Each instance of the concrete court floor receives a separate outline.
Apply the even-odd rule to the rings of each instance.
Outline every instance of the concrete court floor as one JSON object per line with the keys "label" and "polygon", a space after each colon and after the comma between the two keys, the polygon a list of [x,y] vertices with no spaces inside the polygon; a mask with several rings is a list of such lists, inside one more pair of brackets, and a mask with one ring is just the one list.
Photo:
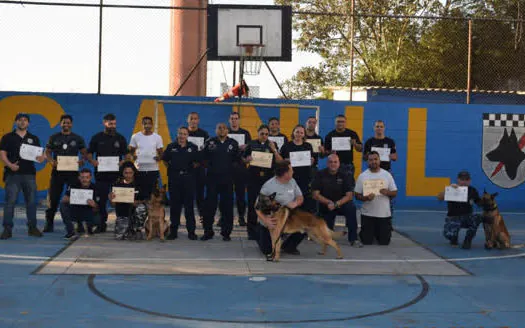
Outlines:
{"label": "concrete court floor", "polygon": [[[345,256],[345,260],[335,260],[335,252],[331,250],[323,257],[316,254],[318,247],[308,240],[300,244],[301,256],[284,255],[281,263],[267,263],[258,253],[254,243],[246,240],[242,228],[236,227],[233,240],[227,244],[218,238],[208,242],[189,241],[181,228],[178,240],[161,243],[157,240],[148,242],[113,241],[110,233],[79,239],[72,243],[62,240],[63,230],[58,218],[56,232],[39,239],[28,237],[24,225],[24,213],[18,208],[14,239],[0,242],[0,327],[524,327],[525,313],[525,249],[485,251],[483,247],[481,227],[470,251],[450,247],[441,236],[444,213],[424,211],[397,211],[395,222],[396,233],[389,247],[370,246],[360,249],[350,248],[345,241],[340,241]],[[525,243],[525,214],[504,214],[515,243]],[[39,225],[43,226],[43,212],[39,210]]]}

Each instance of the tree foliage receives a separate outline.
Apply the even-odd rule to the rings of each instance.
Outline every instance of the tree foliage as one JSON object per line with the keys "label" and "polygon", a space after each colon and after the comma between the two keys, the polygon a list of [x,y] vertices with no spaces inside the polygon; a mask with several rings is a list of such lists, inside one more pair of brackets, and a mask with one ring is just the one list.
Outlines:
{"label": "tree foliage", "polygon": [[[465,89],[467,84],[468,50],[468,19],[482,17],[502,17],[523,19],[525,0],[355,0],[354,47],[354,85],[380,86],[418,87]],[[333,13],[330,15],[294,14],[294,29],[300,33],[295,42],[297,50],[316,53],[323,59],[317,67],[304,67],[291,79],[283,83],[289,96],[300,98],[310,98],[331,86],[347,86],[349,82],[351,41],[350,36],[350,18],[344,15],[350,13],[350,0],[276,0],[276,4],[291,5],[296,12],[312,12]],[[509,83],[518,84],[524,80],[524,49],[521,37],[523,24],[518,22],[510,22],[473,20],[473,57],[472,62],[474,87],[485,89],[504,89],[509,87]],[[445,16],[457,19],[439,19],[413,18],[408,16]]]}

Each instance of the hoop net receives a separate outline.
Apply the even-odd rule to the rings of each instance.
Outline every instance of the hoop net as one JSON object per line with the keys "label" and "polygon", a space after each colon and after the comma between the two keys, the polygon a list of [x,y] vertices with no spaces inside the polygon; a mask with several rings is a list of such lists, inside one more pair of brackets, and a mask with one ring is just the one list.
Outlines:
{"label": "hoop net", "polygon": [[238,46],[239,48],[239,53],[240,61],[243,65],[243,71],[244,75],[257,75],[260,73],[262,65],[262,60],[264,53],[264,45],[258,44],[242,44]]}

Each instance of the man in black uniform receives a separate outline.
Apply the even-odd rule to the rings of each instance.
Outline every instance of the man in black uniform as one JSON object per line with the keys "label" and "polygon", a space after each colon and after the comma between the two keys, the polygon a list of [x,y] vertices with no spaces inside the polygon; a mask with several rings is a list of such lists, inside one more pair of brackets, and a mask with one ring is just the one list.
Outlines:
{"label": "man in black uniform", "polygon": [[[127,139],[116,131],[116,116],[113,114],[106,114],[103,119],[104,131],[96,134],[91,138],[88,151],[88,160],[95,168],[96,192],[100,199],[99,205],[100,207],[100,223],[96,232],[105,232],[107,228],[107,203],[111,187],[119,177],[119,167],[109,167],[108,171],[100,172],[98,167],[101,159],[118,161],[119,166],[124,162],[124,156],[128,153]],[[96,154],[96,159],[93,158],[93,154]]]}
{"label": "man in black uniform", "polygon": [[[251,141],[244,150],[243,157],[244,162],[249,164],[248,177],[248,210],[247,231],[249,240],[258,240],[259,235],[257,225],[257,214],[255,210],[255,204],[263,184],[274,176],[274,170],[273,170],[276,160],[283,160],[277,149],[277,145],[268,139],[269,129],[267,125],[261,125],[258,129],[258,138]],[[270,168],[255,166],[250,164],[253,159],[253,152],[272,153],[272,164]]]}
{"label": "man in black uniform", "polygon": [[[92,174],[90,170],[85,168],[80,171],[77,182],[73,182],[69,185],[65,195],[62,199],[60,207],[60,211],[66,230],[65,239],[71,239],[75,237],[73,221],[76,221],[78,225],[77,230],[79,234],[85,232],[84,226],[84,222],[86,222],[87,232],[90,236],[93,232],[92,228],[95,223],[95,218],[99,208],[97,202],[98,197],[95,192],[95,185],[91,182]],[[71,194],[72,190],[79,189],[90,191],[93,196],[89,199],[88,199],[86,204],[71,204]]]}
{"label": "man in black uniform", "polygon": [[[193,143],[197,145],[200,152],[203,149],[205,141],[209,138],[209,134],[204,130],[199,128],[200,117],[198,113],[193,112],[188,115],[187,121],[188,125],[189,135],[188,141]],[[202,165],[195,170],[196,191],[196,199],[198,211],[202,221],[205,214],[204,202],[205,198],[206,174],[206,169]]]}
{"label": "man in black uniform", "polygon": [[[234,183],[235,195],[238,213],[239,226],[246,226],[245,216],[246,210],[246,191],[248,176],[248,171],[245,163],[244,163],[240,157],[239,160],[235,165]],[[228,136],[238,141],[239,145],[239,149],[241,153],[244,151],[247,145],[251,140],[251,135],[247,130],[240,128],[240,116],[238,112],[231,112],[229,119],[230,126]]]}
{"label": "man in black uniform", "polygon": [[269,139],[274,142],[278,145],[278,148],[279,152],[281,148],[284,144],[288,143],[288,139],[285,135],[280,132],[280,122],[278,118],[276,117],[271,117],[268,122],[269,132]]}
{"label": "man in black uniform", "polygon": [[204,218],[204,234],[200,240],[207,240],[213,238],[213,223],[217,207],[217,197],[220,197],[220,208],[222,212],[223,220],[221,226],[221,233],[224,241],[231,241],[230,235],[233,228],[233,175],[236,174],[234,163],[239,162],[239,149],[237,141],[228,137],[228,129],[225,123],[218,123],[216,129],[217,136],[206,141],[203,153],[204,159],[207,166],[207,196],[206,200],[207,206],[207,212]]}
{"label": "man in black uniform", "polygon": [[[22,145],[31,146],[40,146],[39,138],[27,131],[29,125],[30,119],[28,115],[23,113],[18,113],[15,119],[16,125],[15,131],[5,134],[0,141],[0,159],[4,164],[4,176],[6,199],[4,207],[4,215],[3,222],[4,230],[0,239],[8,239],[12,237],[14,210],[19,191],[22,190],[26,204],[26,212],[29,236],[41,237],[42,233],[37,229],[36,208],[36,193],[37,189],[35,177],[36,177],[36,169],[34,165],[34,161],[21,158],[21,149]],[[35,161],[42,163],[45,159],[45,155],[40,155],[35,158]]]}
{"label": "man in black uniform", "polygon": [[312,184],[313,198],[320,202],[319,209],[319,214],[326,222],[329,228],[334,230],[336,215],[344,215],[346,220],[346,225],[348,229],[348,239],[351,245],[355,247],[362,247],[362,243],[357,239],[357,229],[356,208],[353,202],[353,189],[355,184],[353,176],[339,170],[340,166],[339,158],[335,153],[328,156],[327,168],[318,172]]}
{"label": "man in black uniform", "polygon": [[162,159],[168,168],[168,181],[170,204],[170,214],[171,226],[170,233],[166,239],[173,240],[178,237],[178,228],[180,224],[180,218],[182,207],[184,206],[186,225],[189,240],[196,240],[198,236],[194,233],[196,228],[194,210],[195,184],[195,178],[194,173],[199,164],[200,156],[196,145],[188,142],[189,130],[185,127],[179,127],[177,140],[168,145],[166,149],[163,153]]}
{"label": "man in black uniform", "polygon": [[[391,161],[397,161],[398,157],[396,147],[394,140],[390,138],[385,136],[385,125],[383,121],[377,120],[374,124],[374,137],[370,138],[365,143],[363,153],[364,151],[363,158],[366,161],[368,158],[368,154],[372,151],[376,151],[380,153],[381,160],[380,165],[381,168],[390,172],[391,172]],[[384,156],[382,156],[381,152],[384,152]]]}
{"label": "man in black uniform", "polygon": [[[78,170],[62,170],[58,165],[59,158],[62,159],[68,157],[75,157],[80,168],[83,164],[83,159],[87,157],[87,151],[84,139],[80,136],[72,132],[72,127],[73,119],[71,115],[62,115],[60,119],[61,132],[52,135],[47,143],[45,153],[48,160],[53,166],[48,194],[49,202],[46,212],[46,222],[43,232],[53,232],[54,228],[54,219],[64,187],[78,182]],[[78,159],[79,153],[82,155],[82,159]]]}
{"label": "man in black uniform", "polygon": [[319,143],[319,149],[313,148],[314,153],[313,158],[314,156],[314,163],[312,166],[312,177],[316,177],[315,176],[318,170],[319,159],[323,157],[325,152],[324,143],[322,137],[316,133],[317,123],[317,118],[314,116],[309,116],[306,122],[306,131],[305,135],[306,141],[311,143],[313,147],[315,143]]}
{"label": "man in black uniform", "polygon": [[[347,172],[352,176],[354,176],[353,152],[354,148],[357,152],[362,152],[363,147],[359,137],[355,131],[346,128],[346,119],[344,115],[338,115],[336,118],[336,128],[326,135],[325,140],[325,147],[327,152],[336,153],[339,157],[341,165],[341,169]],[[346,138],[350,140],[350,145],[348,145]],[[338,147],[335,147],[334,142],[337,142]],[[332,148],[337,148],[341,150],[335,150]],[[343,149],[348,148],[350,149]]]}

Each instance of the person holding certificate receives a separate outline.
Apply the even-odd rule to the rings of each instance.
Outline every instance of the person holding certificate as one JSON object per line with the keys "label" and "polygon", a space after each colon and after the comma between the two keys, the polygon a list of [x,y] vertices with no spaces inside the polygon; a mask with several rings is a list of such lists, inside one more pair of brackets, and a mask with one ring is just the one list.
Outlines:
{"label": "person holding certificate", "polygon": [[293,168],[293,177],[301,190],[304,198],[302,209],[306,211],[313,212],[315,211],[315,205],[311,196],[310,184],[312,179],[312,170],[311,168],[314,162],[313,151],[312,145],[305,141],[305,127],[302,125],[298,125],[293,129],[292,136],[292,141],[284,144],[280,151],[283,158],[290,161]]}
{"label": "person holding certificate", "polygon": [[[119,176],[120,165],[124,164],[124,157],[128,152],[128,150],[126,138],[116,131],[116,116],[113,114],[106,114],[103,119],[104,131],[96,134],[90,140],[88,151],[88,160],[95,168],[96,191],[100,198],[99,204],[100,208],[100,223],[96,231],[97,233],[106,231],[107,227],[107,216],[108,218],[107,207],[108,197],[112,184],[115,183]],[[96,154],[96,159],[92,156]]]}
{"label": "person holding certificate", "polygon": [[[112,206],[115,208],[116,217],[125,217],[130,219],[137,204],[142,201],[137,200],[138,192],[136,184],[136,178],[137,170],[135,166],[132,162],[126,161],[122,165],[120,178],[112,185],[112,190],[108,196]],[[115,189],[118,188],[118,191]]]}
{"label": "person holding certificate", "polygon": [[363,153],[363,160],[367,160],[368,155],[372,150],[377,151],[380,155],[380,167],[385,170],[391,172],[391,161],[397,161],[398,157],[396,146],[394,140],[390,138],[385,136],[385,124],[382,120],[377,120],[374,124],[374,137],[368,139],[365,143]]}
{"label": "person holding certificate", "polygon": [[278,148],[279,152],[280,151],[282,146],[288,142],[288,138],[283,134],[280,131],[280,122],[278,118],[276,117],[271,117],[268,122],[269,130],[269,139],[277,144]]}
{"label": "person holding certificate", "polygon": [[[246,215],[246,192],[248,176],[248,171],[245,163],[244,163],[240,157],[239,162],[235,163],[236,169],[236,173],[234,176],[234,184],[235,196],[238,213],[238,218],[239,226],[246,226],[245,213]],[[236,140],[239,144],[239,149],[241,153],[244,151],[247,145],[251,140],[251,136],[248,131],[240,127],[240,114],[237,112],[231,112],[229,119],[230,126],[229,129],[228,136]]]}
{"label": "person holding certificate", "polygon": [[[77,232],[82,235],[87,230],[88,235],[92,235],[95,222],[99,207],[97,203],[98,197],[95,192],[95,185],[91,182],[92,178],[91,170],[85,168],[80,171],[77,181],[72,183],[69,185],[60,205],[60,211],[62,219],[66,228],[66,234],[64,238],[69,240],[75,237],[75,233],[73,223],[75,220],[77,223]],[[86,225],[86,230],[84,227],[84,221]]]}
{"label": "person holding certificate", "polygon": [[361,242],[365,245],[371,245],[376,239],[379,245],[389,245],[392,233],[392,223],[390,207],[390,198],[397,197],[397,187],[391,174],[387,171],[380,168],[380,155],[375,151],[370,151],[368,158],[368,169],[360,174],[357,180],[355,188],[355,193],[356,199],[363,201],[361,212],[361,227],[360,236]]}
{"label": "person holding certificate", "polygon": [[328,167],[318,172],[312,184],[313,197],[319,202],[319,215],[324,219],[331,230],[334,230],[336,215],[342,215],[345,217],[348,230],[348,240],[353,247],[361,248],[362,244],[359,240],[357,234],[357,228],[356,208],[353,202],[354,177],[340,170],[340,162],[337,154],[332,154],[328,156],[327,166]]}
{"label": "person holding certificate", "polygon": [[[54,232],[54,218],[57,211],[61,196],[64,188],[78,182],[79,169],[84,163],[83,159],[87,157],[87,151],[85,142],[83,137],[72,132],[73,120],[72,116],[66,114],[61,116],[60,121],[61,132],[51,135],[46,146],[45,155],[53,167],[50,180],[50,186],[48,191],[49,203],[45,213],[46,222],[43,232]],[[81,154],[81,159],[78,158]]]}
{"label": "person holding certificate", "polygon": [[149,199],[156,183],[159,183],[160,178],[159,167],[158,163],[162,157],[163,143],[162,137],[153,131],[153,119],[150,117],[143,117],[142,122],[143,130],[132,135],[129,145],[130,154],[132,155],[139,172],[136,178],[137,186],[139,190],[139,199],[144,200]]}
{"label": "person holding certificate", "polygon": [[233,227],[233,176],[236,172],[235,163],[239,162],[239,147],[237,141],[228,137],[228,129],[225,123],[218,123],[216,127],[216,137],[211,138],[206,141],[203,153],[204,162],[207,168],[206,206],[207,206],[203,224],[204,228],[204,234],[200,240],[208,240],[214,237],[213,224],[217,208],[217,198],[220,197],[220,208],[223,218],[221,226],[221,233],[223,241],[231,241],[230,237]]}
{"label": "person holding certificate", "polygon": [[344,170],[353,176],[354,175],[353,152],[354,148],[357,152],[361,152],[363,147],[359,137],[355,131],[346,128],[346,117],[343,115],[337,115],[335,122],[337,127],[325,136],[325,148],[327,152],[336,153],[339,157],[341,164],[341,169]]}
{"label": "person holding certificate", "polygon": [[318,166],[319,158],[323,158],[325,154],[324,142],[321,136],[316,133],[317,123],[317,119],[314,115],[307,118],[306,127],[306,133],[305,137],[307,142],[308,142],[312,145],[313,151],[314,162],[312,166],[312,177],[316,177],[315,176],[318,170]]}
{"label": "person holding certificate", "polygon": [[[202,151],[205,141],[209,139],[209,134],[204,130],[199,128],[200,118],[198,113],[193,112],[188,115],[187,119],[189,134],[188,141],[195,144],[198,147],[199,151]],[[196,191],[195,191],[197,206],[202,223],[205,213],[205,197],[206,175],[206,171],[203,165],[200,165],[195,171]]]}
{"label": "person holding certificate", "polygon": [[36,183],[36,170],[34,162],[42,163],[45,159],[40,146],[40,141],[38,137],[28,132],[30,118],[28,114],[22,113],[18,113],[15,118],[16,128],[11,132],[6,134],[1,138],[0,145],[0,159],[4,165],[4,177],[6,198],[5,199],[3,225],[4,229],[0,239],[8,239],[12,237],[14,210],[19,191],[23,192],[25,201],[28,230],[28,236],[42,237],[42,233],[37,228],[36,208],[37,204],[36,195],[37,188]]}
{"label": "person holding certificate", "polygon": [[[437,198],[441,201],[447,200],[447,206],[448,210],[443,232],[444,237],[449,240],[452,246],[458,246],[458,239],[459,231],[462,227],[467,230],[465,236],[462,246],[463,249],[470,249],[472,241],[476,234],[478,227],[483,220],[482,216],[478,214],[473,214],[473,204],[479,205],[480,199],[479,193],[475,188],[471,186],[471,178],[469,172],[465,171],[460,171],[457,177],[457,183],[446,188],[447,190],[438,194]],[[459,189],[467,189],[463,196]]]}
{"label": "person holding certificate", "polygon": [[170,203],[170,233],[167,237],[168,240],[175,240],[178,236],[178,230],[180,223],[180,218],[183,205],[184,210],[188,235],[189,240],[196,240],[197,236],[195,233],[196,226],[194,210],[195,186],[195,172],[199,165],[200,158],[200,154],[196,145],[192,143],[188,142],[189,130],[185,127],[178,128],[177,140],[169,144],[163,154],[162,159],[168,170],[168,187]]}
{"label": "person holding certificate", "polygon": [[[258,240],[257,223],[257,215],[254,208],[255,202],[264,183],[274,176],[273,168],[276,162],[283,160],[277,149],[277,145],[268,139],[269,129],[267,125],[261,125],[258,129],[258,138],[249,142],[243,153],[243,158],[244,162],[249,164],[248,175],[248,202],[247,231],[249,240]],[[260,158],[264,160],[255,160],[254,157]]]}

